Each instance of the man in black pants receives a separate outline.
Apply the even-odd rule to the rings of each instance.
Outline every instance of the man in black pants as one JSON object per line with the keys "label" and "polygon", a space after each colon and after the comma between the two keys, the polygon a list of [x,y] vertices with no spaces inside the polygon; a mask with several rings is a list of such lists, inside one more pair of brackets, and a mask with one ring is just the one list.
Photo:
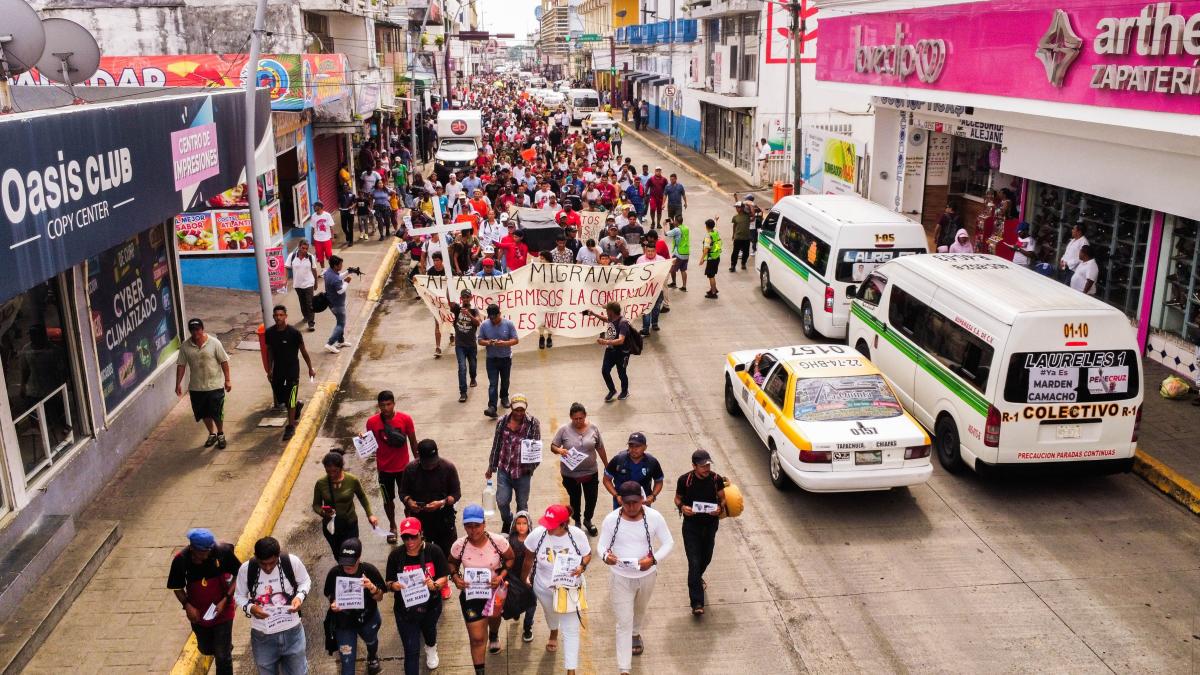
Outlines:
{"label": "man in black pants", "polygon": [[683,517],[682,534],[688,565],[688,584],[690,603],[694,615],[700,616],[704,614],[705,594],[705,584],[703,576],[712,558],[719,521],[719,515],[725,507],[724,480],[711,469],[711,455],[705,450],[699,449],[692,453],[693,470],[679,477],[674,502]]}
{"label": "man in black pants", "polygon": [[457,538],[454,505],[461,500],[461,487],[458,473],[454,464],[439,457],[437,443],[431,439],[424,439],[416,444],[418,460],[408,465],[401,478],[400,495],[406,514],[421,521],[426,539],[448,550]]}
{"label": "man in black pants", "polygon": [[352,191],[343,187],[339,192],[338,200],[340,220],[340,224],[345,238],[346,246],[352,246],[354,241],[354,223],[355,217],[354,213],[356,205],[356,196]]}
{"label": "man in black pants", "polygon": [[745,271],[749,256],[752,238],[751,232],[753,224],[752,203],[743,202],[735,204],[736,214],[732,217],[733,233],[733,248],[729,271],[734,272],[738,262],[739,254],[741,255],[741,269]]}
{"label": "man in black pants", "polygon": [[[633,330],[631,324],[621,316],[622,310],[621,305],[616,301],[605,304],[607,325],[604,334],[597,339],[597,343],[606,347],[602,365],[602,376],[608,389],[604,402],[611,402],[615,396],[624,401],[629,395],[629,387],[627,369],[630,353],[627,341]],[[621,387],[619,396],[611,375],[612,367],[616,368]],[[588,310],[584,310],[589,315],[595,315]]]}

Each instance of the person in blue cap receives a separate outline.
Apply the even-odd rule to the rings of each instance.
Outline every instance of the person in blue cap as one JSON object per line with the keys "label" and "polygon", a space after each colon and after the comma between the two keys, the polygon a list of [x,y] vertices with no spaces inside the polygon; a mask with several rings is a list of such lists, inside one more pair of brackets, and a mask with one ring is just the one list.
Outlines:
{"label": "person in blue cap", "polygon": [[498,633],[502,617],[499,612],[489,613],[489,607],[496,600],[495,593],[511,572],[514,560],[514,554],[506,537],[487,532],[484,508],[476,503],[464,508],[462,519],[466,535],[458,539],[450,548],[448,560],[452,581],[460,591],[460,606],[468,633],[475,674],[482,675],[485,667],[485,653],[498,654],[501,650]]}
{"label": "person in blue cap", "polygon": [[173,556],[166,587],[173,591],[180,603],[195,635],[200,653],[214,658],[217,675],[233,675],[232,647],[232,629],[236,606],[233,598],[235,577],[241,564],[235,554],[233,544],[218,543],[214,534],[206,528],[193,528],[187,532],[188,545]]}

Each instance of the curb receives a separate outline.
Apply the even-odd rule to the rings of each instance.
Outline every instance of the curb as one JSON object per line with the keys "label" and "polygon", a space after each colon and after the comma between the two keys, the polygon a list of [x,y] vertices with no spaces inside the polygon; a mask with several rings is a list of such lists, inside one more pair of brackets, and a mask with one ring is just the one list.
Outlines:
{"label": "curb", "polygon": [[1152,456],[1139,449],[1135,453],[1133,473],[1139,475],[1154,487],[1195,514],[1200,515],[1200,487]]}
{"label": "curb", "polygon": [[[247,560],[252,554],[254,544],[259,538],[270,535],[281,514],[304,462],[333,403],[334,397],[355,353],[344,351],[334,364],[334,378],[320,383],[305,406],[296,426],[296,435],[289,441],[265,486],[235,545],[235,552],[240,560]],[[391,276],[399,257],[399,251],[393,244],[389,248],[376,272],[365,303],[358,316],[355,344],[356,348]],[[171,671],[171,675],[206,675],[213,658],[200,654],[194,633],[190,635]]]}
{"label": "curb", "polygon": [[[643,143],[651,147],[654,151],[680,166],[697,178],[709,185],[718,194],[734,195],[741,191],[727,192],[722,189],[718,182],[675,154],[663,148],[644,134],[631,128],[627,122],[618,122],[625,133],[633,136]],[[753,188],[747,188],[748,192]]]}

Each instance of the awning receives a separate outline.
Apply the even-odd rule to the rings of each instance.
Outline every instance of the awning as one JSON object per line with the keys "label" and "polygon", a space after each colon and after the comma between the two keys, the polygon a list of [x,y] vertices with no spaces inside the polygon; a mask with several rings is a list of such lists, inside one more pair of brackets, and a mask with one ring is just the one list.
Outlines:
{"label": "awning", "polygon": [[644,81],[654,77],[654,74],[650,73],[636,72],[630,75],[626,75],[626,80],[637,82]]}
{"label": "awning", "polygon": [[659,86],[665,84],[669,84],[673,82],[673,78],[667,76],[661,75],[657,75],[647,82],[650,86]]}

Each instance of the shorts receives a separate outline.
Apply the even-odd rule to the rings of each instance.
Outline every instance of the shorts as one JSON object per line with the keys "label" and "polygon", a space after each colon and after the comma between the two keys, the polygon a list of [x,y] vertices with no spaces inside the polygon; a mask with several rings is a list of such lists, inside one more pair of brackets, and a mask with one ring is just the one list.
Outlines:
{"label": "shorts", "polygon": [[708,259],[705,264],[705,276],[709,278],[715,278],[719,269],[720,258],[714,258],[712,259]]}
{"label": "shorts", "polygon": [[659,198],[651,197],[649,201],[649,209],[656,213],[660,213],[663,209],[664,204],[663,200]]}
{"label": "shorts", "polygon": [[674,270],[679,271],[686,271],[688,268],[688,264],[689,258],[676,255],[674,258],[675,261],[674,266]]}
{"label": "shorts", "polygon": [[472,623],[483,620],[487,620],[489,617],[485,616],[483,611],[487,603],[487,599],[481,599],[467,600],[465,591],[461,591],[459,595],[460,607],[465,623]]}
{"label": "shorts", "polygon": [[682,216],[683,210],[682,204],[668,204],[667,209],[667,213],[669,218],[673,219],[677,217]]}
{"label": "shorts", "polygon": [[291,375],[287,376],[272,377],[271,384],[275,404],[286,404],[287,408],[292,408],[296,406],[298,391],[298,384],[299,380],[298,375]]}
{"label": "shorts", "polygon": [[403,472],[391,472],[377,471],[380,488],[385,502],[392,502],[397,498],[401,482],[403,476]]}
{"label": "shorts", "polygon": [[224,388],[208,391],[189,391],[189,396],[194,417],[197,422],[208,418],[216,420],[223,420],[223,408],[225,396]]}

